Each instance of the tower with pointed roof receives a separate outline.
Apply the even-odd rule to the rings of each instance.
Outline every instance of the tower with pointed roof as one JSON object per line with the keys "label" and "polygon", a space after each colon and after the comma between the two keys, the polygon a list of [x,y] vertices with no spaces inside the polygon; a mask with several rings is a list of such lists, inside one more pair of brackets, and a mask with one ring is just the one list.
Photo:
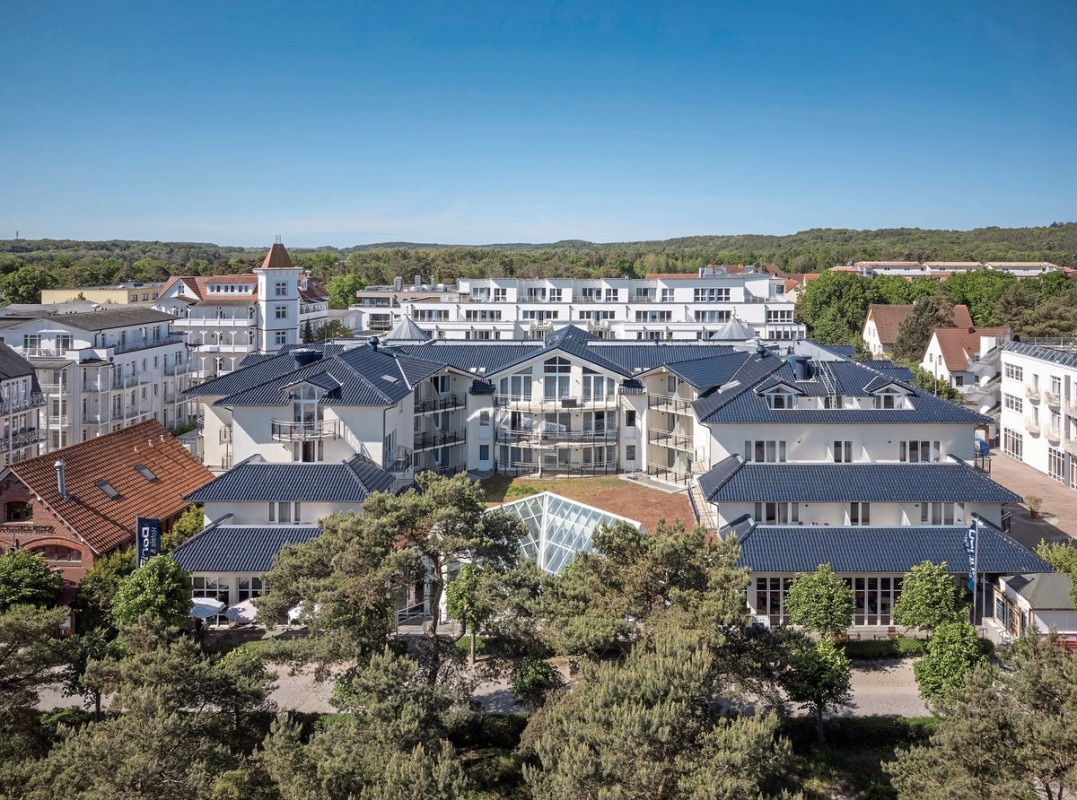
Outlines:
{"label": "tower with pointed roof", "polygon": [[283,244],[278,241],[272,245],[261,266],[253,270],[257,278],[256,329],[255,336],[260,352],[273,352],[286,345],[299,343],[299,277],[303,270],[295,265]]}

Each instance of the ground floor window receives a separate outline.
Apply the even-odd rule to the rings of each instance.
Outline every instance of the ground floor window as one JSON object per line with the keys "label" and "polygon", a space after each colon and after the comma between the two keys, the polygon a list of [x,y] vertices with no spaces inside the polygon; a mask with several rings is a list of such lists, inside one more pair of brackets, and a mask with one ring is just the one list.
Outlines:
{"label": "ground floor window", "polygon": [[[854,626],[893,626],[892,609],[901,592],[903,578],[899,576],[847,576],[842,578],[852,590],[854,597],[854,612],[850,623]],[[766,617],[771,628],[786,624],[785,600],[793,577],[760,576],[755,578],[754,614],[758,617]]]}
{"label": "ground floor window", "polygon": [[265,591],[263,579],[255,576],[249,577],[239,577],[237,583],[237,603],[253,599],[262,595]]}
{"label": "ground floor window", "polygon": [[230,594],[231,582],[228,576],[192,576],[192,598],[208,598],[217,600],[223,603],[225,607],[220,614],[213,618],[206,620],[207,624],[225,625],[228,621],[222,612],[230,605]]}
{"label": "ground floor window", "polygon": [[1061,482],[1065,482],[1065,456],[1062,451],[1054,448],[1049,448],[1048,453],[1048,473],[1051,478]]}
{"label": "ground floor window", "polygon": [[1023,438],[1021,434],[1004,427],[1002,436],[1003,452],[1007,455],[1019,460],[1023,460]]}
{"label": "ground floor window", "polygon": [[50,562],[59,562],[75,564],[80,564],[82,560],[80,550],[68,547],[52,545],[48,545],[43,547],[34,549],[34,552],[43,555],[46,560]]}
{"label": "ground floor window", "polygon": [[756,582],[756,601],[755,614],[759,617],[767,617],[771,627],[778,627],[785,624],[785,610],[784,606],[785,598],[792,581],[792,578],[772,577],[757,577]]}

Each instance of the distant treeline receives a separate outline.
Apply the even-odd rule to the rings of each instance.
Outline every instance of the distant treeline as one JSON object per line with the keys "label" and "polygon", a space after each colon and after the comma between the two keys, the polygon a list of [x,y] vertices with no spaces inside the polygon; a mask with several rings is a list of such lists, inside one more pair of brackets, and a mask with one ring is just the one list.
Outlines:
{"label": "distant treeline", "polygon": [[[294,258],[322,279],[350,273],[365,283],[388,283],[397,275],[409,282],[418,274],[427,282],[453,283],[458,277],[632,277],[654,272],[689,273],[709,263],[773,264],[789,272],[813,272],[858,260],[979,261],[1049,261],[1065,266],[1077,267],[1077,221],[1032,228],[987,228],[965,231],[906,229],[865,230],[815,229],[786,236],[747,235],[690,237],[657,241],[598,244],[582,241],[564,241],[548,244],[508,244],[473,246],[398,243],[338,248],[289,248]],[[105,285],[127,280],[159,281],[173,274],[227,274],[247,271],[259,264],[267,248],[223,247],[215,244],[124,241],[89,242],[68,240],[0,240],[0,273],[7,276],[29,266],[35,273],[13,283],[33,288]]]}

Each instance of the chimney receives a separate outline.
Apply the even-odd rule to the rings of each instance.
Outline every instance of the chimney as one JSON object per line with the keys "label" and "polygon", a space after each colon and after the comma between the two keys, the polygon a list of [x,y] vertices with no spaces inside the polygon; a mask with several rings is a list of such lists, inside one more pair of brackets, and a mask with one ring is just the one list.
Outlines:
{"label": "chimney", "polygon": [[66,490],[65,469],[66,463],[61,459],[56,461],[54,465],[57,476],[57,490],[62,499],[69,499]]}
{"label": "chimney", "polygon": [[371,336],[368,341],[371,347],[376,352],[379,344],[379,340],[377,336]]}
{"label": "chimney", "polygon": [[297,370],[318,360],[322,357],[322,352],[313,349],[305,348],[299,348],[292,351],[295,367]]}

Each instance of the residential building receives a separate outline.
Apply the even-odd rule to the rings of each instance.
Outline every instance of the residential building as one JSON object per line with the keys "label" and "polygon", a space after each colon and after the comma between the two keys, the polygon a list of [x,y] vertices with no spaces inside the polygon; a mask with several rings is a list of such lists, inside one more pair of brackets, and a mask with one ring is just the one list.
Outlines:
{"label": "residential building", "polygon": [[972,327],[966,329],[956,328],[936,328],[932,334],[920,365],[925,371],[966,395],[977,390],[977,399],[992,409],[997,403],[998,378],[1000,373],[999,346],[1010,338],[1010,329],[1004,327],[976,329]]}
{"label": "residential building", "polygon": [[[739,534],[753,575],[752,608],[773,624],[784,624],[784,592],[795,573],[848,556],[839,571],[856,591],[858,625],[888,625],[904,571],[926,558],[944,557],[955,573],[965,568],[960,554],[965,530],[976,519],[982,528],[984,574],[1040,573],[1050,568],[1007,537],[1003,504],[1019,499],[975,467],[974,432],[987,418],[915,388],[909,372],[886,361],[855,362],[837,350],[799,341],[778,352],[746,342],[609,341],[571,325],[539,341],[418,341],[414,326],[401,326],[389,341],[325,343],[252,359],[245,368],[191,389],[204,405],[203,447],[205,463],[216,471],[256,454],[273,463],[348,461],[358,454],[382,467],[400,487],[425,468],[481,474],[592,475],[630,473],[687,490],[699,522],[720,535]],[[566,563],[559,553],[544,554],[544,567]]]}
{"label": "residential building", "polygon": [[695,340],[706,338],[715,327],[736,317],[753,329],[754,335],[767,340],[794,340],[804,337],[804,325],[793,320],[795,299],[785,294],[785,276],[749,266],[728,265],[702,268],[698,274],[655,274],[643,279],[461,279],[456,287],[420,285],[410,292],[399,286],[363,290],[352,309],[361,313],[360,325],[375,332],[389,329],[408,317],[436,339],[482,341],[531,339],[540,341],[553,332],[577,325],[602,338],[626,340]]}
{"label": "residential building", "polygon": [[1000,426],[1001,446],[1004,453],[1044,473],[1064,485],[1077,489],[1077,341],[1055,340],[1049,344],[1012,341],[1005,344],[1001,352],[1002,374],[1001,384],[1002,402]]}
{"label": "residential building", "polygon": [[[912,304],[870,304],[862,335],[867,350],[872,354],[878,356],[890,356],[897,339],[901,323],[910,315],[914,307]],[[974,327],[967,306],[960,304],[953,307],[952,327],[965,330]]]}
{"label": "residential building", "polygon": [[189,422],[189,405],[183,394],[188,385],[188,358],[184,337],[172,331],[172,316],[151,308],[130,306],[98,311],[0,320],[0,335],[9,346],[33,365],[45,402],[41,412],[41,427],[46,434],[42,443],[44,450],[55,450],[152,418],[171,429]]}
{"label": "residential building", "polygon": [[114,286],[96,286],[61,289],[41,289],[41,304],[62,304],[72,302],[84,301],[102,305],[118,305],[149,304],[157,300],[165,284],[161,283],[146,283],[134,281],[120,283]]}
{"label": "residential building", "polygon": [[898,261],[861,261],[844,267],[835,267],[831,269],[851,272],[867,277],[891,276],[902,277],[909,280],[919,277],[927,277],[937,280],[944,280],[953,274],[982,270],[986,270],[1007,273],[1019,278],[1035,277],[1050,272],[1067,270],[1049,262],[924,262]]}
{"label": "residential building", "polygon": [[0,475],[0,506],[4,515],[0,530],[0,548],[27,548],[45,555],[50,567],[62,573],[66,599],[70,599],[75,584],[104,554],[134,543],[136,517],[158,518],[165,532],[190,504],[183,498],[213,476],[154,419],[50,453],[8,465]]}
{"label": "residential building", "polygon": [[1039,635],[1063,635],[1071,648],[1077,652],[1077,615],[1071,593],[1072,579],[1064,573],[1034,573],[1030,574],[1004,576],[999,581],[995,591],[995,610],[994,617],[998,625],[1013,638],[1018,638],[1029,630]]}
{"label": "residential building", "polygon": [[210,276],[173,276],[164,286],[153,307],[173,315],[176,330],[185,333],[192,352],[192,380],[206,380],[233,371],[248,353],[274,353],[283,346],[299,344],[305,336],[315,334],[328,320],[328,295],[317,283],[294,264],[284,245],[278,242],[271,247],[261,266],[251,273]]}
{"label": "residential building", "polygon": [[40,413],[46,402],[32,364],[4,344],[0,344],[0,450],[5,465],[38,456],[44,435],[40,420]]}

